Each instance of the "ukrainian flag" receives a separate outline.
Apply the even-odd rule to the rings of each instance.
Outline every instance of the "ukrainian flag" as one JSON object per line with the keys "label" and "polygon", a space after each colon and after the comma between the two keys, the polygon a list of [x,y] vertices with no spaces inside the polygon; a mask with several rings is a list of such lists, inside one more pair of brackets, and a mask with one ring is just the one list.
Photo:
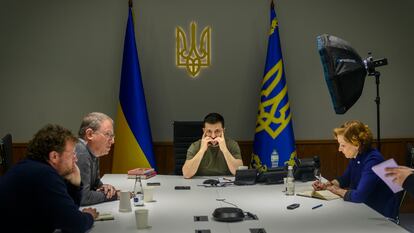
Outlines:
{"label": "ukrainian flag", "polygon": [[271,154],[278,154],[279,159],[278,166],[283,166],[287,163],[293,165],[296,154],[295,143],[292,125],[292,114],[290,108],[287,91],[287,87],[283,65],[278,28],[278,22],[272,1],[270,11],[271,19],[271,23],[266,62],[265,69],[260,96],[260,100],[257,118],[251,165],[261,171],[265,171],[271,167]]}
{"label": "ukrainian flag", "polygon": [[142,82],[135,38],[133,17],[131,7],[129,7],[129,13],[125,37],[124,45],[122,69],[120,86],[119,101],[115,125],[116,143],[114,153],[112,173],[125,173],[132,168],[141,167],[149,167],[156,168],[153,150],[152,139],[149,123],[143,86]]}

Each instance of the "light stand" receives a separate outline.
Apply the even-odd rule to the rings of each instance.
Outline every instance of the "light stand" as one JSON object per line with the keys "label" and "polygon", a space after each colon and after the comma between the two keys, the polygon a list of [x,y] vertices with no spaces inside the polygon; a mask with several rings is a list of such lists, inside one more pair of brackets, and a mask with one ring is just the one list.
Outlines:
{"label": "light stand", "polygon": [[380,97],[379,92],[380,76],[380,72],[375,70],[375,67],[383,66],[388,64],[388,59],[384,58],[377,60],[373,60],[372,55],[371,57],[371,52],[368,53],[369,57],[368,58],[364,60],[365,66],[367,70],[368,74],[368,76],[373,76],[375,77],[376,87],[376,96],[375,101],[376,105],[377,127],[377,148],[380,152],[381,151],[381,147],[380,126]]}

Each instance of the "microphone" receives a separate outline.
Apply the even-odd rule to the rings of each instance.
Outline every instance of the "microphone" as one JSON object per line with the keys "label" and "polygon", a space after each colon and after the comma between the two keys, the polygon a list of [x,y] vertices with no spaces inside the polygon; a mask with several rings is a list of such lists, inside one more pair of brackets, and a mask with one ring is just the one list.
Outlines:
{"label": "microphone", "polygon": [[225,198],[217,198],[216,201],[220,201],[231,205],[237,208],[240,208],[238,206],[232,203],[225,201]]}

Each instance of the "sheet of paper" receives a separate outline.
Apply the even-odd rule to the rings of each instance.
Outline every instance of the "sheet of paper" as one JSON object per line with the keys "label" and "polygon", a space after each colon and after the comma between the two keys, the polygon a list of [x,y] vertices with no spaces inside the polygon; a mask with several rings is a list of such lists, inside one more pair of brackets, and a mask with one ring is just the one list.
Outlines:
{"label": "sheet of paper", "polygon": [[376,174],[383,180],[394,193],[396,193],[403,190],[403,188],[397,184],[393,182],[391,177],[386,177],[385,174],[385,168],[390,167],[398,167],[398,166],[394,159],[390,159],[383,162],[372,167],[372,169],[374,172]]}

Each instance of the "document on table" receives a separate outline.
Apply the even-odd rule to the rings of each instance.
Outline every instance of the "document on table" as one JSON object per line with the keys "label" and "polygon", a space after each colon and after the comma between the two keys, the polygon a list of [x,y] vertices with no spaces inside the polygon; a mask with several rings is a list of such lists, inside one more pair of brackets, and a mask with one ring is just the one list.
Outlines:
{"label": "document on table", "polygon": [[398,167],[398,166],[394,159],[390,159],[383,162],[372,167],[372,169],[376,175],[380,177],[388,186],[391,190],[395,193],[402,191],[403,189],[401,186],[393,182],[391,177],[386,177],[385,168],[390,167]]}

